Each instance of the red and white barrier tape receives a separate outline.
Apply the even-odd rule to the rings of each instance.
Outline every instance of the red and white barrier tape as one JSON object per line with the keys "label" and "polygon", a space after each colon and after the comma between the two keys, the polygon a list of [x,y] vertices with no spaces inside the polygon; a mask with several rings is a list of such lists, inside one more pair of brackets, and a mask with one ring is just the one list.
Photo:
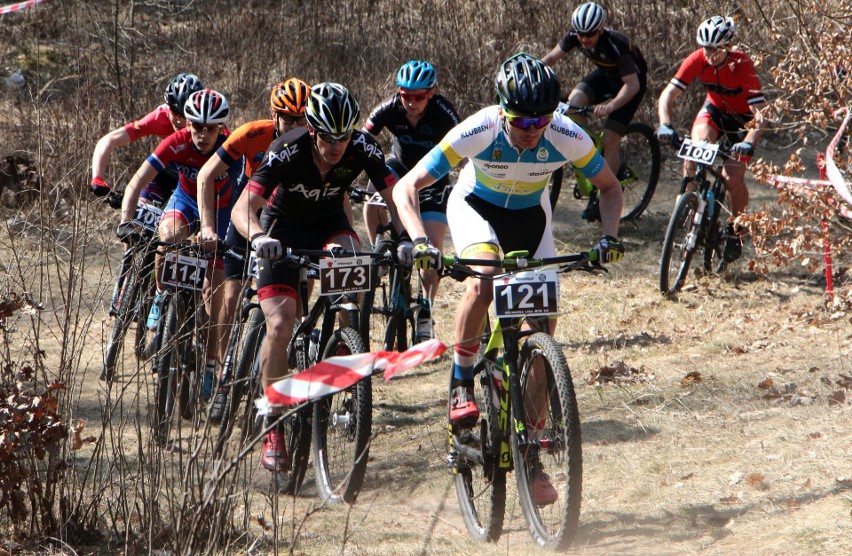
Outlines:
{"label": "red and white barrier tape", "polygon": [[385,381],[390,380],[393,376],[411,369],[425,361],[439,356],[446,350],[446,346],[436,338],[413,346],[404,352],[387,352],[383,351],[331,357],[297,374],[277,382],[265,389],[265,397],[255,401],[260,414],[267,414],[271,407],[289,406],[307,401],[313,401],[341,391],[352,386],[367,376],[384,371]]}
{"label": "red and white barrier tape", "polygon": [[0,15],[2,15],[18,11],[22,9],[30,7],[44,2],[47,0],[28,0],[23,2],[18,2],[18,3],[0,7]]}

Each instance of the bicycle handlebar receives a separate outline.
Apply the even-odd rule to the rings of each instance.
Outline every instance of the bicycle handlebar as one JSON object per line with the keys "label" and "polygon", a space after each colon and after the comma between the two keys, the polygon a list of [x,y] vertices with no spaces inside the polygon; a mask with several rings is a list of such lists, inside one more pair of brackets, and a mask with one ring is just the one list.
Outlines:
{"label": "bicycle handlebar", "polygon": [[[600,271],[607,272],[606,267],[598,264],[598,252],[593,250],[582,253],[542,258],[528,258],[528,253],[523,251],[510,252],[502,259],[474,259],[446,256],[442,257],[444,275],[458,280],[462,280],[468,277],[493,278],[506,275],[516,271],[554,265],[564,265],[559,268],[559,273],[581,270],[593,272]],[[487,275],[469,267],[478,266],[497,268],[501,268],[510,272],[500,275]]]}

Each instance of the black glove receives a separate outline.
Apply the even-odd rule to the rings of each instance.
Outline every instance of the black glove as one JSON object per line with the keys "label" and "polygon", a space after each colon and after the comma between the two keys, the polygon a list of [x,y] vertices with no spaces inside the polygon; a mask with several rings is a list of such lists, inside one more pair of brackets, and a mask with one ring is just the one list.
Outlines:
{"label": "black glove", "polygon": [[666,144],[672,144],[676,137],[676,133],[673,127],[669,124],[661,124],[658,128],[656,132],[656,136],[661,143]]}
{"label": "black glove", "polygon": [[754,147],[752,143],[745,141],[735,143],[732,147],[731,151],[734,155],[746,157],[751,157],[754,153]]}
{"label": "black glove", "polygon": [[109,194],[111,190],[110,185],[106,183],[101,177],[96,177],[91,180],[90,187],[90,192],[98,197],[103,197]]}
{"label": "black glove", "polygon": [[616,263],[620,261],[623,258],[625,250],[623,245],[616,237],[605,235],[599,241],[592,249],[592,251],[597,251],[598,255],[598,259],[597,262],[601,264]]}
{"label": "black glove", "polygon": [[123,207],[122,206],[123,192],[117,192],[113,190],[106,196],[105,201],[108,205],[114,209],[119,210]]}

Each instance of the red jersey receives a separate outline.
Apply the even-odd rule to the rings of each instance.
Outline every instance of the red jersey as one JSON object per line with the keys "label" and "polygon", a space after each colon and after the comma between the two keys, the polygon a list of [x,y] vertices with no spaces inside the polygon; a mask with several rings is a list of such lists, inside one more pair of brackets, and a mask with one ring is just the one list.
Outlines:
{"label": "red jersey", "polygon": [[[186,128],[175,132],[161,142],[152,154],[146,159],[159,173],[169,164],[177,167],[179,174],[179,187],[197,201],[197,176],[200,169],[231,133],[223,127],[210,154],[204,155],[199,153],[192,142],[190,129]],[[242,165],[232,165],[227,171],[214,179],[214,189],[217,199],[216,208],[223,208],[230,205],[233,188],[233,184],[239,179],[239,173]]]}
{"label": "red jersey", "polygon": [[693,80],[699,79],[707,91],[707,101],[725,113],[743,114],[750,113],[750,106],[765,102],[765,97],[752,61],[746,54],[736,51],[729,52],[723,63],[718,66],[712,66],[705,57],[702,49],[698,49],[684,60],[671,82],[674,86],[684,91]]}
{"label": "red jersey", "polygon": [[244,156],[246,163],[244,172],[249,178],[257,170],[269,145],[277,136],[273,120],[260,120],[247,123],[237,128],[217,150],[219,157],[230,166]]}
{"label": "red jersey", "polygon": [[131,141],[135,141],[146,136],[155,135],[163,139],[175,132],[174,128],[169,117],[170,109],[167,104],[163,104],[152,111],[142,118],[133,122],[126,124],[124,127],[125,132],[129,135]]}

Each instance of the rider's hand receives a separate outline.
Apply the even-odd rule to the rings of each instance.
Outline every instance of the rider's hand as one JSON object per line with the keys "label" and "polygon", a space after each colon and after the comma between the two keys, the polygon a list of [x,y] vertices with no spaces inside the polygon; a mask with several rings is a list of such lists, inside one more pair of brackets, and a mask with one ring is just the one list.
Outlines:
{"label": "rider's hand", "polygon": [[111,189],[110,185],[104,181],[101,177],[95,177],[91,180],[90,187],[90,192],[98,197],[103,197],[109,194]]}
{"label": "rider's hand", "polygon": [[441,254],[439,250],[432,245],[428,238],[422,237],[414,240],[413,244],[412,255],[414,262],[414,266],[419,269],[439,269],[441,265]]}
{"label": "rider's hand", "polygon": [[142,239],[141,231],[135,223],[131,221],[119,223],[116,230],[116,235],[123,243],[134,244],[140,242]]}
{"label": "rider's hand", "polygon": [[625,250],[623,245],[616,237],[604,235],[592,249],[598,253],[598,258],[597,262],[601,264],[616,263],[620,261],[623,258]]}
{"label": "rider's hand", "polygon": [[400,264],[406,267],[412,266],[413,262],[413,253],[412,253],[414,245],[410,240],[400,240],[397,246],[397,259]]}
{"label": "rider's hand", "polygon": [[201,232],[199,235],[202,248],[205,252],[212,253],[216,251],[219,243],[219,237],[215,230],[211,228],[202,228]]}
{"label": "rider's hand", "polygon": [[665,144],[669,144],[673,143],[676,137],[676,133],[673,127],[669,124],[661,124],[658,128],[656,132],[656,136],[661,143]]}
{"label": "rider's hand", "polygon": [[742,141],[734,144],[731,149],[732,154],[739,156],[744,157],[750,158],[754,153],[754,148],[753,144],[747,141]]}
{"label": "rider's hand", "polygon": [[258,233],[251,239],[251,245],[259,258],[273,260],[281,258],[283,254],[283,249],[279,240],[272,238],[267,235],[262,233]]}

